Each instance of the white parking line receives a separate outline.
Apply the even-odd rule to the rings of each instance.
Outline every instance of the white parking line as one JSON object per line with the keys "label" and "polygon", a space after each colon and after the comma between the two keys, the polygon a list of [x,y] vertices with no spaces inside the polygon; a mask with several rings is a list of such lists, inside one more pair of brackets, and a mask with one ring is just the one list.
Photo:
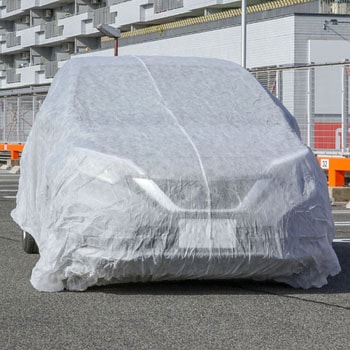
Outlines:
{"label": "white parking line", "polygon": [[332,240],[334,241],[333,242],[339,243],[337,242],[346,243],[350,243],[350,238],[336,238]]}
{"label": "white parking line", "polygon": [[3,198],[8,199],[16,199],[16,196],[3,196]]}
{"label": "white parking line", "polygon": [[332,210],[333,214],[350,214],[350,209],[344,210],[338,209],[340,210]]}
{"label": "white parking line", "polygon": [[17,192],[17,189],[0,189],[0,192]]}
{"label": "white parking line", "polygon": [[347,222],[335,222],[335,224],[334,222],[335,226],[350,226],[350,222],[346,221]]}

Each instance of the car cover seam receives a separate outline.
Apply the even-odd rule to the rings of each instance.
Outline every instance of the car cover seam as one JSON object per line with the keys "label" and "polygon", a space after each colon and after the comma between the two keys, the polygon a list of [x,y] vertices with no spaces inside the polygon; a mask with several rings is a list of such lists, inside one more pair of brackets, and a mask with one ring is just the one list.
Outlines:
{"label": "car cover seam", "polygon": [[209,185],[206,173],[205,172],[202,160],[198,150],[195,144],[190,136],[185,129],[180,123],[178,119],[173,112],[168,106],[162,94],[159,89],[157,84],[152,74],[143,60],[139,56],[134,56],[142,65],[146,71],[155,89],[161,100],[161,102],[164,107],[173,119],[179,129],[184,135],[190,143],[195,152],[201,169],[202,175],[204,179],[207,190],[208,209],[210,215],[211,210],[211,197]]}

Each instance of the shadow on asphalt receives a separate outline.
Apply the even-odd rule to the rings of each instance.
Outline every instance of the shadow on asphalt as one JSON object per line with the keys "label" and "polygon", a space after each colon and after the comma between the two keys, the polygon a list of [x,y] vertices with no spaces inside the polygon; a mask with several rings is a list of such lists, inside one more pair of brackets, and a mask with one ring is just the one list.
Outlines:
{"label": "shadow on asphalt", "polygon": [[112,284],[104,286],[94,287],[89,288],[86,292],[95,293],[104,293],[120,295],[211,295],[219,294],[223,295],[260,294],[264,293],[281,295],[286,294],[290,295],[297,294],[305,294],[309,295],[314,294],[337,294],[350,293],[350,243],[336,242],[333,245],[339,259],[342,270],[341,273],[328,279],[328,285],[321,288],[301,289],[296,289],[284,284],[271,281],[263,282],[244,280],[232,280],[184,281],[158,282],[121,284]]}

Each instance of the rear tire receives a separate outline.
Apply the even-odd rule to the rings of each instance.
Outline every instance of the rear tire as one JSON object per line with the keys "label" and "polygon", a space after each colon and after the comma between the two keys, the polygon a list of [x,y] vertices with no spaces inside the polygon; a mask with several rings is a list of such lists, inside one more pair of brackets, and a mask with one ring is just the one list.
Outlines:
{"label": "rear tire", "polygon": [[24,251],[28,254],[38,254],[39,252],[38,246],[37,245],[34,239],[30,234],[25,231],[23,231],[22,240],[22,246]]}

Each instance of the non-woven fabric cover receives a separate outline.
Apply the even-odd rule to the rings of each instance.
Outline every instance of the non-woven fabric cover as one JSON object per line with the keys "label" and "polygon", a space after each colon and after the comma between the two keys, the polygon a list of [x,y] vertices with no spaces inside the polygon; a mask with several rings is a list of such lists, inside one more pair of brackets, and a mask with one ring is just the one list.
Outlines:
{"label": "non-woven fabric cover", "polygon": [[327,277],[341,271],[332,244],[335,231],[325,177],[312,151],[302,143],[296,122],[289,112],[246,71],[236,64],[223,60],[195,58],[125,56],[111,57],[76,58],[66,63],[57,74],[33,126],[22,156],[17,206],[12,213],[14,220],[36,240],[41,256],[32,272],[31,284],[40,291],[84,290],[90,286],[112,283],[190,279],[222,279],[245,278],[282,281],[296,287],[321,287],[327,283]]}

